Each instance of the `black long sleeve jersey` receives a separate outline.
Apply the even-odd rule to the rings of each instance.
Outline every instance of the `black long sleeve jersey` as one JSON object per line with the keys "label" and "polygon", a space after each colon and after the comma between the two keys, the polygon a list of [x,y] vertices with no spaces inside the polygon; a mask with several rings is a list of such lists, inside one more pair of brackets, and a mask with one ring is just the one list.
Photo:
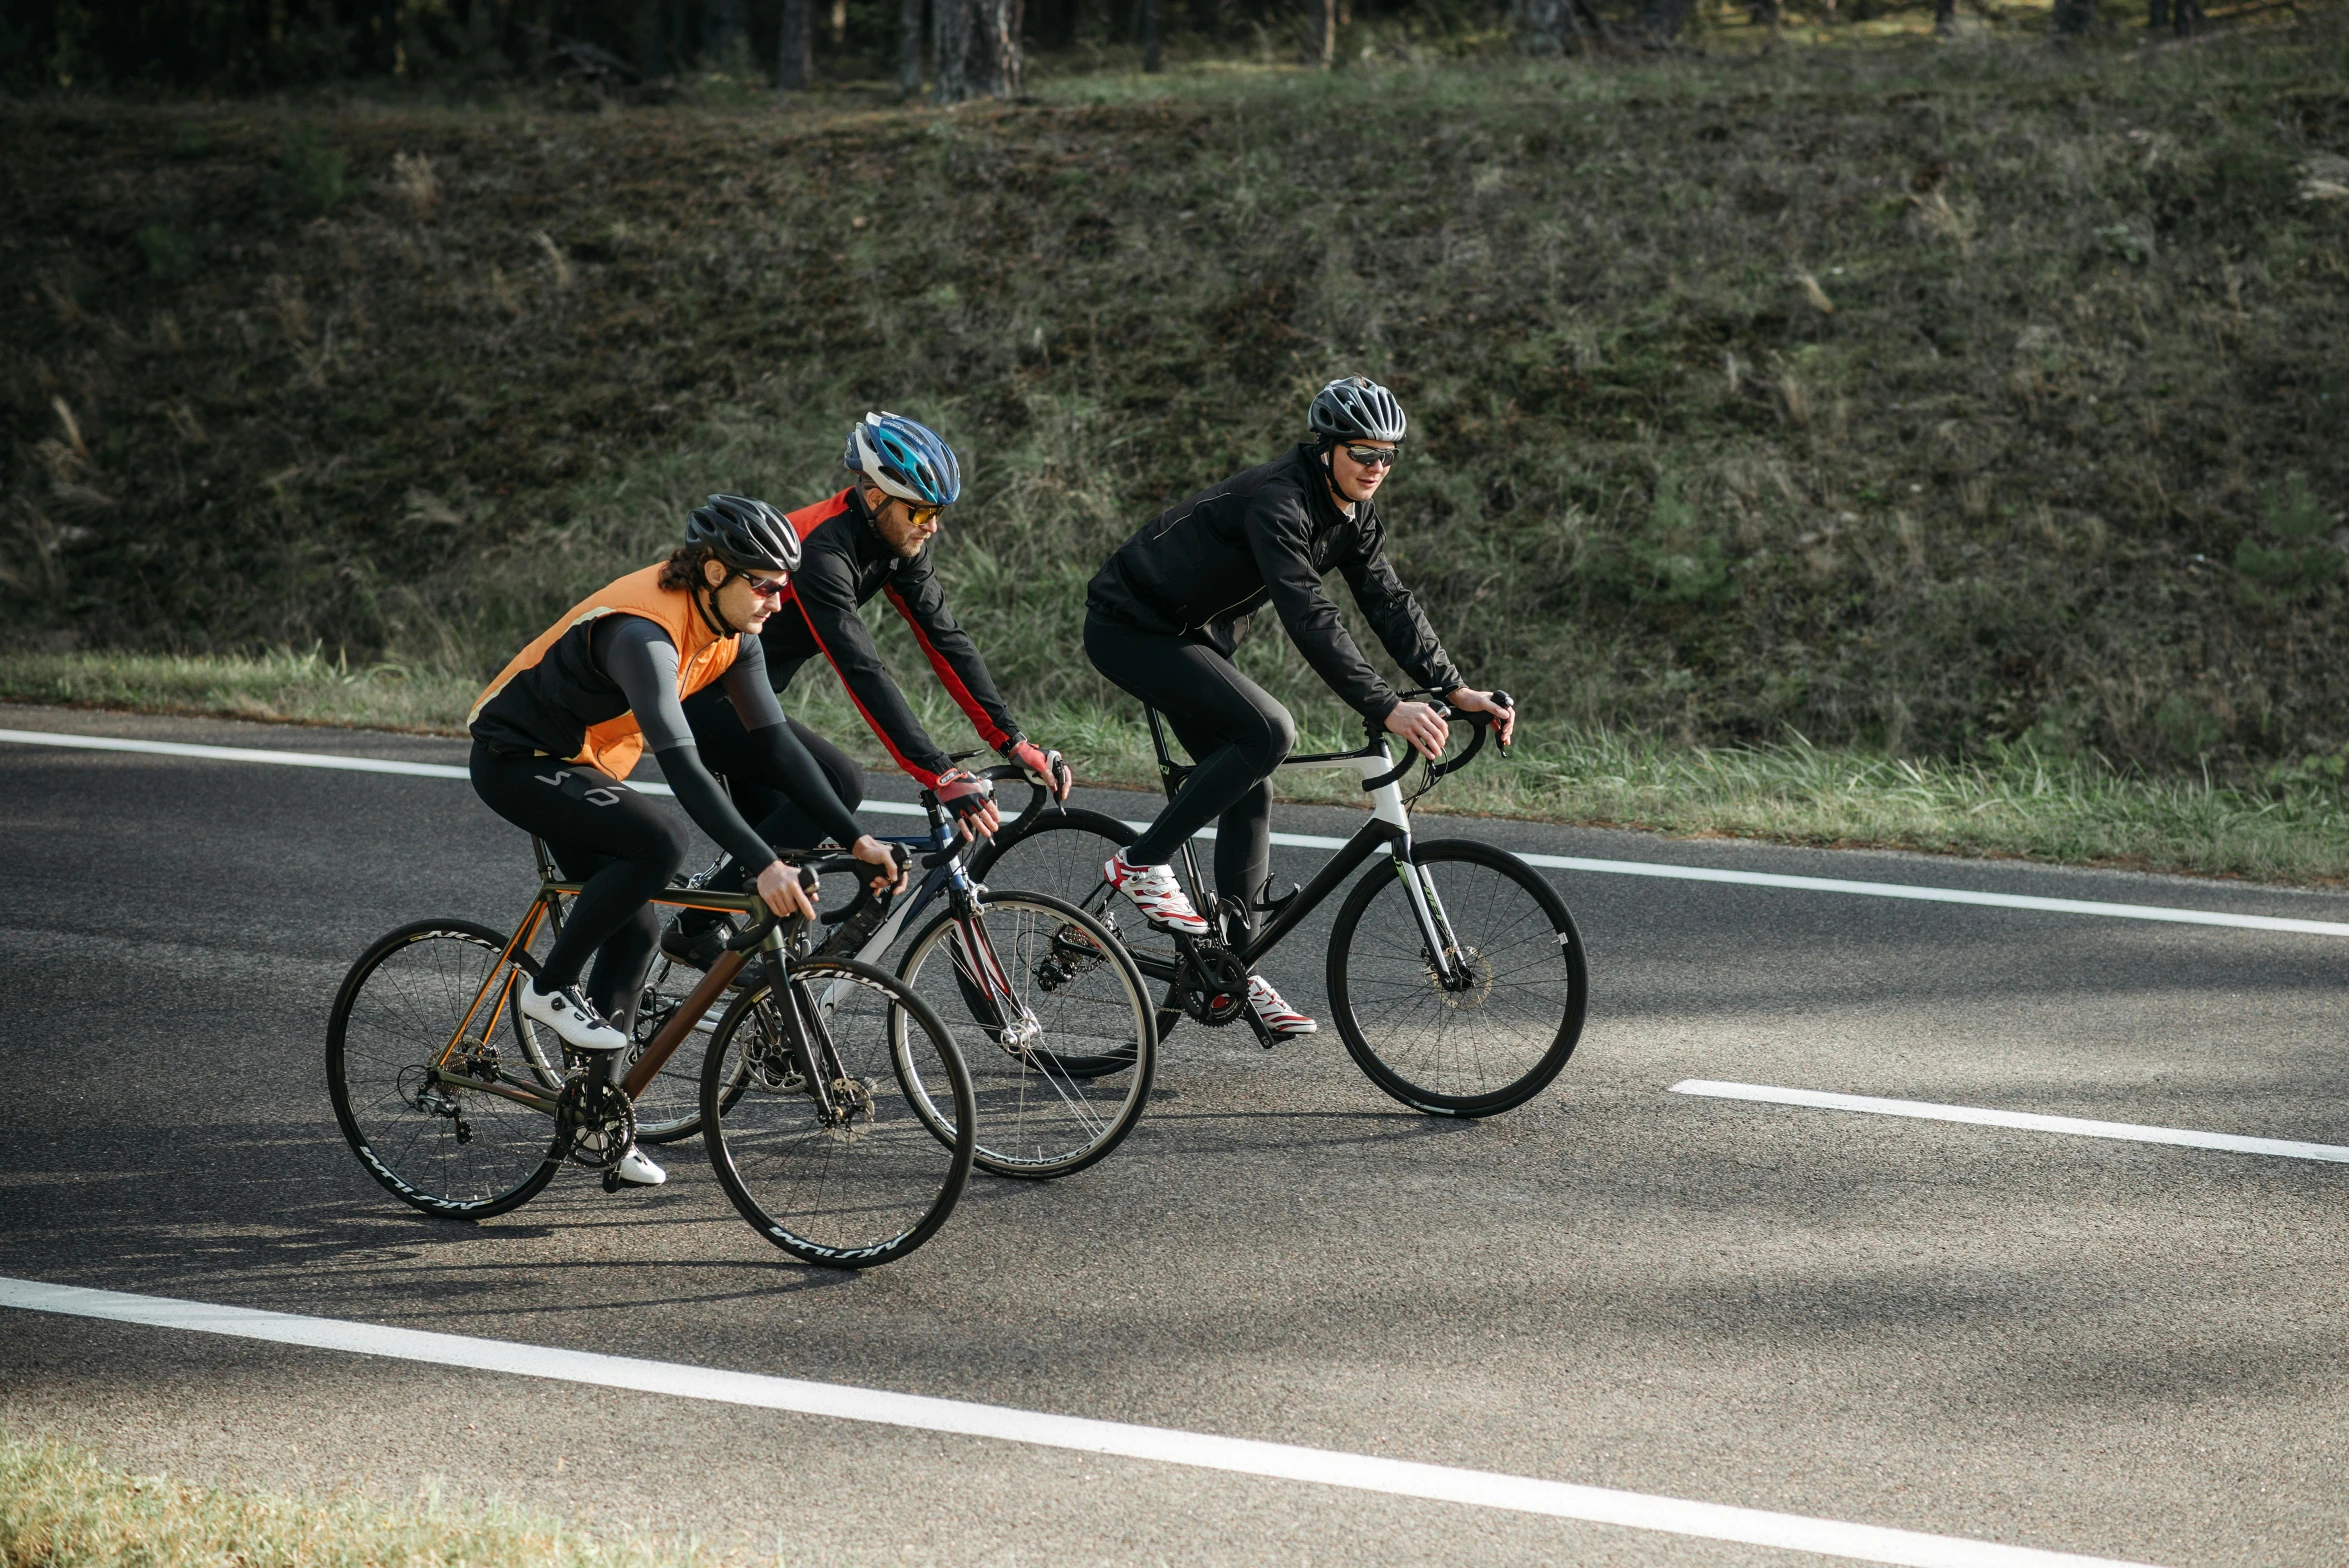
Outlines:
{"label": "black long sleeve jersey", "polygon": [[1349,518],[1332,498],[1314,447],[1302,442],[1281,458],[1233,476],[1160,513],[1114,553],[1088,585],[1088,612],[1141,630],[1201,638],[1229,658],[1235,648],[1239,619],[1270,603],[1302,653],[1333,690],[1371,721],[1383,719],[1401,700],[1365,659],[1321,585],[1325,573],[1339,571],[1386,650],[1415,682],[1444,692],[1465,684],[1410,592],[1403,586],[1385,555],[1383,527],[1372,502],[1359,502]]}
{"label": "black long sleeve jersey", "polygon": [[890,677],[859,611],[864,603],[883,593],[909,627],[936,675],[987,744],[1002,752],[1023,737],[972,640],[948,611],[929,547],[910,559],[895,556],[873,522],[855,486],[787,516],[802,542],[802,556],[783,605],[761,632],[769,677],[779,693],[808,660],[821,654],[830,662],[866,721],[901,768],[928,788],[952,765],[946,753],[927,733]]}

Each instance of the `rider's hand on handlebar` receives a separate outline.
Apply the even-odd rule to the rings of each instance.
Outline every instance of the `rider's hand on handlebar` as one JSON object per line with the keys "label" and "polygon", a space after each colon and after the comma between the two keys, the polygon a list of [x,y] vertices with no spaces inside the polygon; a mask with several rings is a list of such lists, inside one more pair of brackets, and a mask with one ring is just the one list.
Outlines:
{"label": "rider's hand on handlebar", "polygon": [[1449,732],[1447,723],[1429,703],[1404,700],[1388,713],[1383,721],[1384,727],[1404,739],[1422,755],[1431,761],[1439,759],[1448,741]]}
{"label": "rider's hand on handlebar", "polygon": [[1446,699],[1452,707],[1464,711],[1493,713],[1496,717],[1495,724],[1496,737],[1504,749],[1512,743],[1515,718],[1514,710],[1496,701],[1493,693],[1462,687],[1449,692]]}
{"label": "rider's hand on handlebar", "polygon": [[1051,792],[1057,799],[1065,801],[1074,783],[1072,770],[1059,752],[1042,748],[1023,738],[1004,752],[1005,758],[1023,768],[1032,781]]}
{"label": "rider's hand on handlebar", "polygon": [[780,918],[801,915],[811,919],[816,918],[815,891],[803,885],[798,867],[777,860],[770,863],[758,876],[755,883],[756,891],[772,912]]}
{"label": "rider's hand on handlebar", "polygon": [[902,891],[908,877],[907,864],[898,858],[895,846],[885,844],[870,835],[858,838],[850,848],[850,853],[857,859],[880,868],[880,873],[869,878],[870,887],[875,894]]}
{"label": "rider's hand on handlebar", "polygon": [[939,777],[932,791],[954,819],[958,830],[965,839],[991,837],[1000,826],[1001,820],[991,781],[954,767]]}

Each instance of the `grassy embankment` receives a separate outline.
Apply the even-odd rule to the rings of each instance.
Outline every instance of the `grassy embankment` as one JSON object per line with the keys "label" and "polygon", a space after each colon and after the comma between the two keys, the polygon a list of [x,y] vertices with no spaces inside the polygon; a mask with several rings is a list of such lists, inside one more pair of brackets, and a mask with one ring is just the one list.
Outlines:
{"label": "grassy embankment", "polygon": [[[387,106],[0,106],[12,147],[0,257],[33,285],[0,298],[9,441],[0,567],[10,641],[0,691],[446,725],[478,677],[585,587],[656,552],[696,493],[724,487],[795,502],[824,492],[846,415],[879,404],[928,416],[967,452],[972,494],[945,558],[958,603],[1025,715],[1104,774],[1138,780],[1135,727],[1074,651],[1084,577],[1135,520],[1204,479],[1267,455],[1326,372],[1360,366],[1400,387],[1419,423],[1387,504],[1400,563],[1471,672],[1519,692],[1552,742],[1447,792],[1458,805],[1817,841],[1867,841],[2307,878],[2349,869],[2338,789],[2349,747],[2349,606],[2337,534],[2349,473],[2336,410],[2349,405],[2349,110],[2342,31],[2334,23],[2171,48],[1895,47],[1683,59],[1060,79],[1035,104],[932,110],[669,108],[601,115]],[[1324,735],[1345,729],[1278,637],[1258,636],[1247,661]],[[166,670],[90,650],[236,653],[321,642],[365,676],[299,658]]]}
{"label": "grassy embankment", "polygon": [[57,1443],[0,1436],[0,1568],[207,1568],[224,1563],[254,1568],[655,1568],[702,1562],[702,1551],[654,1548],[637,1542],[603,1542],[522,1513],[493,1510],[471,1513],[443,1506],[435,1496],[408,1507],[383,1507],[355,1497],[289,1498],[200,1487],[164,1477],[136,1477],[116,1472],[88,1452]]}

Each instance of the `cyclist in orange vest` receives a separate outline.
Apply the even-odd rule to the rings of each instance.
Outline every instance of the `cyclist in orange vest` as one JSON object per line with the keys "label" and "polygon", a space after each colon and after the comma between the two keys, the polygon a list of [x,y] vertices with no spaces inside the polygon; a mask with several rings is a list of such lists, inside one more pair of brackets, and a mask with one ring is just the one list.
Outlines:
{"label": "cyclist in orange vest", "polygon": [[[898,876],[890,849],[865,833],[785,720],[768,680],[758,633],[780,603],[800,554],[798,536],[771,506],[741,497],[715,496],[690,519],[686,542],[665,561],[615,580],[574,607],[512,660],[476,701],[469,716],[472,782],[483,801],[506,820],[544,839],[567,877],[584,883],[538,973],[521,991],[520,1009],[578,1051],[621,1051],[660,928],[648,900],[670,882],[689,849],[684,824],[623,782],[648,748],[691,820],[747,867],[764,902],[778,915],[815,913],[809,896],[771,847],[773,821],[750,825],[701,762],[680,702],[705,688],[721,689],[740,719],[750,771],[859,858]],[[663,1182],[666,1173],[633,1149],[618,1167],[621,1180],[643,1187]],[[594,966],[583,988],[579,977],[593,954]]]}

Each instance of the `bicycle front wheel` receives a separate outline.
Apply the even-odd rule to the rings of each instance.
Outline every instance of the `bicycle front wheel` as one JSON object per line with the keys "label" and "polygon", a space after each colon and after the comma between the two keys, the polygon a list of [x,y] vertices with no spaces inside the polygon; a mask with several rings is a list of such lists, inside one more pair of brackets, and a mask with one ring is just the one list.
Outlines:
{"label": "bicycle front wheel", "polygon": [[[942,1016],[971,1022],[967,1060],[976,1097],[978,1123],[975,1164],[992,1174],[1025,1178],[1061,1177],[1091,1165],[1116,1148],[1145,1110],[1156,1062],[1154,1010],[1130,956],[1100,922],[1066,902],[1033,893],[988,893],[973,933],[949,909],[915,936],[898,975]],[[942,1137],[952,1137],[957,1125],[928,1093],[915,1093],[911,1106]],[[911,1017],[901,1014],[894,1026],[909,1029]]]}
{"label": "bicycle front wheel", "polygon": [[503,961],[506,937],[469,921],[433,920],[403,926],[376,942],[349,971],[335,999],[328,1030],[327,1075],[338,1122],[361,1163],[387,1190],[424,1212],[450,1217],[485,1218],[517,1207],[548,1185],[562,1160],[553,1116],[497,1091],[549,1094],[511,1032],[515,984],[527,970]]}
{"label": "bicycle front wheel", "polygon": [[1429,949],[1400,870],[1378,864],[1351,889],[1332,930],[1326,984],[1335,1022],[1350,1054],[1376,1085],[1406,1105],[1433,1114],[1480,1117],[1512,1109],[1541,1092],[1561,1070],[1579,1039],[1587,1004],[1587,971],[1579,935],[1557,890],[1519,858],[1488,844],[1443,839],[1417,845],[1412,859],[1431,914],[1447,933],[1466,980],[1446,985],[1443,967]]}
{"label": "bicycle front wheel", "polygon": [[[931,1007],[886,972],[846,959],[818,959],[791,966],[782,987],[764,981],[738,994],[710,1041],[701,1076],[701,1119],[713,1167],[730,1200],[756,1230],[796,1258],[825,1267],[858,1269],[894,1261],[920,1247],[949,1217],[968,1179],[974,1152],[973,1089],[960,1052]],[[951,1108],[950,1133],[941,1137],[910,1105],[916,1093]]]}

